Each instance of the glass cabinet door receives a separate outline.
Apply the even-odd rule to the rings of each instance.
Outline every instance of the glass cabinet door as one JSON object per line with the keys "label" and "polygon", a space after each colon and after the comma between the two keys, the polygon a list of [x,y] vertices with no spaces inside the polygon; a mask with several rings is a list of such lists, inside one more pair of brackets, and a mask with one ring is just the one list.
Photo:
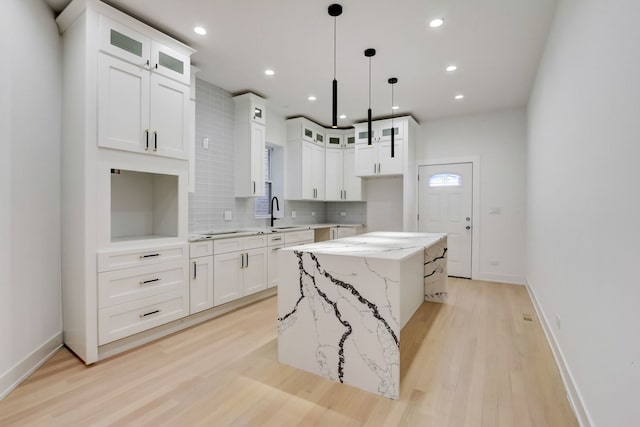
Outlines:
{"label": "glass cabinet door", "polygon": [[150,61],[150,39],[126,26],[112,21],[104,16],[100,15],[99,19],[100,43],[100,49],[105,52],[118,58],[139,66],[148,68]]}
{"label": "glass cabinet door", "polygon": [[190,67],[190,58],[172,49],[157,42],[153,41],[151,43],[151,70],[160,74],[188,85],[190,84],[190,76],[191,72]]}

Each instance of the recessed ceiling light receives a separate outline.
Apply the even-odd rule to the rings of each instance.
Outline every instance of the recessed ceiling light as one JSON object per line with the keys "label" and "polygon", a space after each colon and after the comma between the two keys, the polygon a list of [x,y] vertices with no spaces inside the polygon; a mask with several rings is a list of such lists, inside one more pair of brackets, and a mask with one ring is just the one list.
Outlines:
{"label": "recessed ceiling light", "polygon": [[447,67],[446,66],[446,71],[451,72],[456,70],[457,68],[457,66],[455,65],[451,65]]}
{"label": "recessed ceiling light", "polygon": [[398,110],[399,108],[399,106],[395,105],[393,107],[392,105],[392,110]]}
{"label": "recessed ceiling light", "polygon": [[429,24],[430,27],[433,28],[437,28],[443,25],[444,21],[444,19],[440,18],[434,18]]}
{"label": "recessed ceiling light", "polygon": [[194,29],[193,29],[196,34],[202,35],[206,35],[207,33],[206,29],[202,28],[204,27],[196,26],[198,27],[194,27]]}
{"label": "recessed ceiling light", "polygon": [[311,101],[315,101],[316,99],[316,97],[312,95],[308,97],[308,100]]}
{"label": "recessed ceiling light", "polygon": [[270,69],[267,69],[264,71],[265,75],[272,76],[275,74],[274,70]]}
{"label": "recessed ceiling light", "polygon": [[464,95],[462,94],[457,94],[459,95],[455,95],[455,100],[460,100],[464,98]]}
{"label": "recessed ceiling light", "polygon": [[345,119],[348,117],[344,114],[343,114],[338,117],[341,119]]}

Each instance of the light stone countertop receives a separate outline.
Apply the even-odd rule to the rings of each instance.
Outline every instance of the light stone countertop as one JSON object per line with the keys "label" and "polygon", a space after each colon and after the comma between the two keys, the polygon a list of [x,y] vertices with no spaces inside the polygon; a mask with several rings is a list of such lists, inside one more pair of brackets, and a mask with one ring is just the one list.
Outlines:
{"label": "light stone countertop", "polygon": [[233,230],[228,230],[212,231],[205,233],[195,233],[191,235],[188,240],[191,242],[207,240],[213,240],[249,236],[263,234],[283,233],[306,230],[312,229],[312,230],[324,228],[341,227],[366,227],[362,224],[345,224],[327,223],[325,224],[304,224],[278,227],[248,228]]}
{"label": "light stone countertop", "polygon": [[401,260],[422,251],[446,238],[446,234],[442,233],[383,232],[372,232],[354,236],[286,248],[282,250],[289,250],[321,254],[350,256],[391,260]]}

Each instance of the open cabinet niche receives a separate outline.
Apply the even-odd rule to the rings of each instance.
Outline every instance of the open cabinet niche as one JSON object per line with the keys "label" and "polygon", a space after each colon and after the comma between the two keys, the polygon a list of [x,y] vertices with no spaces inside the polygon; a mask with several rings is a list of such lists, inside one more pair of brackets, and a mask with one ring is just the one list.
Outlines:
{"label": "open cabinet niche", "polygon": [[111,169],[111,242],[168,237],[177,237],[179,232],[179,177],[175,175],[161,174],[118,169]]}

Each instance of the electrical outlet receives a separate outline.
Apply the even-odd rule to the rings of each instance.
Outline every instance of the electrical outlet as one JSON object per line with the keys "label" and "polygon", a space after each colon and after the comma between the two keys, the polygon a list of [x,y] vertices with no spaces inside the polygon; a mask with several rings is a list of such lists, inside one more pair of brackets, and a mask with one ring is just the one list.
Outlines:
{"label": "electrical outlet", "polygon": [[312,211],[311,214],[311,216],[315,216],[316,214],[316,212]]}
{"label": "electrical outlet", "polygon": [[346,216],[346,212],[342,211],[340,212],[340,216]]}
{"label": "electrical outlet", "polygon": [[296,218],[296,211],[291,211],[291,216],[292,218]]}
{"label": "electrical outlet", "polygon": [[204,149],[208,149],[209,147],[209,138],[205,137],[204,139],[203,137],[202,145]]}
{"label": "electrical outlet", "polygon": [[561,330],[562,328],[562,324],[561,319],[559,315],[556,315],[556,325],[558,330]]}
{"label": "electrical outlet", "polygon": [[232,220],[232,211],[224,211],[224,219],[225,221],[229,221]]}

